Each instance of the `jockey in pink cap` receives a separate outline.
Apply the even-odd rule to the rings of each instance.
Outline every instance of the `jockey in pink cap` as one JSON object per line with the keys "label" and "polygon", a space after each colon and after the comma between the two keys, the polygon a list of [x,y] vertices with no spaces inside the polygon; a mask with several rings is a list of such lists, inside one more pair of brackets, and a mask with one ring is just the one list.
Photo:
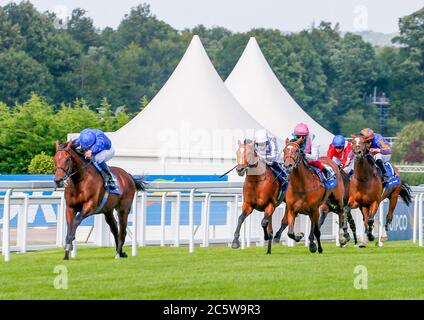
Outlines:
{"label": "jockey in pink cap", "polygon": [[319,144],[315,135],[309,132],[308,125],[304,123],[300,123],[296,125],[296,126],[292,135],[291,142],[296,142],[299,138],[303,138],[300,144],[300,149],[303,153],[306,159],[308,164],[318,168],[324,173],[327,180],[332,177],[332,173],[318,160],[319,156]]}

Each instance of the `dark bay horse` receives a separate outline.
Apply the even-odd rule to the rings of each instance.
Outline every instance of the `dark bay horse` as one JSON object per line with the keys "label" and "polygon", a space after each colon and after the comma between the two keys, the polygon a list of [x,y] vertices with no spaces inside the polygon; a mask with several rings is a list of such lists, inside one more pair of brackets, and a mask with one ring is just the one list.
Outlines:
{"label": "dark bay horse", "polygon": [[[76,231],[82,220],[94,214],[103,213],[113,235],[115,239],[116,249],[116,258],[127,257],[127,254],[123,250],[123,246],[125,242],[127,222],[128,216],[136,190],[145,190],[145,182],[141,179],[136,179],[121,168],[111,167],[111,171],[116,177],[120,187],[121,195],[111,193],[104,199],[106,191],[103,187],[104,183],[103,178],[91,162],[84,159],[84,156],[77,152],[72,146],[72,140],[62,145],[56,144],[56,153],[54,159],[56,167],[54,181],[59,188],[65,186],[66,211],[67,231],[65,251],[65,260],[69,260],[69,253],[72,249],[72,242],[75,238]],[[116,221],[113,214],[114,209],[117,211],[119,219],[119,234]]]}
{"label": "dark bay horse", "polygon": [[267,254],[271,254],[271,249],[273,236],[272,221],[272,216],[276,208],[280,205],[283,200],[284,196],[280,191],[280,183],[273,172],[257,155],[254,149],[255,141],[245,141],[242,144],[239,140],[239,148],[237,151],[237,165],[236,170],[240,177],[246,174],[245,181],[243,185],[243,199],[242,212],[239,217],[232,244],[232,248],[236,249],[240,247],[240,243],[239,239],[241,226],[245,219],[251,214],[254,209],[265,213],[261,224],[264,231],[264,239],[268,241]]}
{"label": "dark bay horse", "polygon": [[339,215],[339,225],[340,243],[343,244],[348,240],[344,237],[345,232],[342,228],[343,222],[343,205],[344,187],[341,175],[336,164],[330,159],[326,157],[319,158],[320,161],[327,165],[332,167],[337,176],[337,186],[332,189],[327,190],[314,171],[306,166],[300,148],[301,138],[294,142],[290,142],[286,138],[286,145],[284,149],[284,164],[287,170],[290,174],[288,188],[286,194],[286,211],[282,221],[281,229],[278,232],[280,237],[283,230],[288,226],[288,236],[297,242],[301,240],[303,234],[299,234],[295,235],[294,230],[295,219],[298,213],[308,215],[311,221],[311,228],[309,236],[309,250],[313,253],[317,251],[317,247],[314,241],[314,235],[318,243],[318,252],[322,253],[323,251],[320,240],[321,235],[319,222],[320,212],[330,209],[321,206],[330,201],[332,209]]}
{"label": "dark bay horse", "polygon": [[[363,217],[366,234],[369,241],[373,241],[375,237],[373,236],[372,231],[374,222],[374,218],[378,210],[380,202],[386,198],[389,198],[389,209],[386,217],[385,230],[387,231],[393,217],[394,210],[398,200],[399,195],[408,206],[411,202],[411,192],[410,188],[406,183],[401,181],[401,184],[388,188],[383,188],[381,176],[374,163],[374,160],[365,142],[373,137],[369,136],[352,136],[352,142],[354,157],[354,173],[349,186],[349,195],[348,204],[345,210],[350,210],[354,208],[360,208]],[[393,165],[395,173],[399,175],[398,169]],[[365,247],[365,241],[360,245]]]}

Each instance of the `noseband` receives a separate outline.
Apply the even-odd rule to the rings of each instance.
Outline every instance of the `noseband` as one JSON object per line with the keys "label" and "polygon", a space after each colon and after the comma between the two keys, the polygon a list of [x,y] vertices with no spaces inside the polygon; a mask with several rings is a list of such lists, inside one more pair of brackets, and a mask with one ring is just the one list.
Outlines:
{"label": "noseband", "polygon": [[[287,159],[292,159],[294,163],[293,166],[294,170],[295,169],[297,168],[299,164],[301,159],[300,154],[300,146],[294,143],[290,145],[294,145],[298,147],[297,148],[295,152],[293,154],[297,156],[295,157],[291,154],[293,153],[292,151],[289,155],[285,155],[283,159],[284,163],[284,166],[286,166],[286,163]],[[286,149],[288,147],[287,145]]]}
{"label": "noseband", "polygon": [[[62,170],[65,174],[65,178],[63,180],[65,187],[67,186],[69,179],[77,173],[91,164],[91,161],[89,161],[86,165],[76,171],[72,172],[72,167],[66,169],[60,166],[56,166],[57,171],[58,170]],[[65,151],[68,155],[64,162],[66,162],[72,159],[72,156],[69,150],[64,149],[60,149],[57,151]]]}

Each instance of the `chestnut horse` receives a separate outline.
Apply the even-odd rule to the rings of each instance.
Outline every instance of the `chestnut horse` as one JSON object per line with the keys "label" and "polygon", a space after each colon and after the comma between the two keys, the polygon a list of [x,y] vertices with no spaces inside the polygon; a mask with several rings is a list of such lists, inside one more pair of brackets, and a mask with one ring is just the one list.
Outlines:
{"label": "chestnut horse", "polygon": [[[350,210],[354,208],[360,208],[363,218],[366,233],[369,241],[373,241],[375,238],[372,233],[374,218],[378,210],[380,202],[386,198],[389,198],[389,209],[386,218],[385,230],[387,231],[393,217],[394,210],[398,200],[399,195],[407,205],[411,204],[411,191],[409,186],[404,181],[399,185],[388,188],[383,188],[381,176],[374,162],[374,160],[365,142],[373,137],[369,136],[352,136],[353,139],[352,144],[354,156],[354,174],[350,182],[348,203],[345,210]],[[393,165],[395,173],[399,175],[398,169]],[[366,240],[360,245],[364,248]]]}
{"label": "chestnut horse", "polygon": [[[136,190],[145,190],[145,182],[141,179],[135,178],[120,168],[114,167],[110,167],[111,171],[116,177],[121,191],[120,195],[109,193],[107,196],[106,191],[103,187],[104,183],[102,177],[90,160],[85,160],[83,155],[77,152],[72,146],[72,140],[62,145],[56,144],[56,153],[54,159],[56,168],[54,180],[58,187],[65,187],[66,210],[67,232],[64,260],[69,260],[69,251],[72,250],[72,242],[75,238],[76,231],[82,220],[94,214],[103,213],[113,235],[115,239],[116,249],[116,258],[127,257],[127,254],[123,250],[123,246],[125,242],[127,222],[128,216]],[[119,218],[119,235],[117,225],[113,213],[115,208]]]}
{"label": "chestnut horse", "polygon": [[273,236],[272,221],[272,216],[276,208],[280,205],[283,200],[284,196],[280,191],[280,183],[273,172],[257,155],[254,149],[254,141],[245,140],[243,144],[238,140],[239,146],[237,153],[237,165],[236,169],[239,176],[243,176],[246,172],[246,177],[243,186],[243,199],[242,212],[239,217],[232,244],[232,248],[236,249],[240,247],[240,243],[239,239],[241,226],[245,219],[251,214],[254,209],[265,213],[261,224],[264,231],[264,239],[268,241],[267,254],[271,254],[271,249]]}
{"label": "chestnut horse", "polygon": [[339,215],[339,226],[340,242],[343,246],[347,241],[345,234],[346,230],[342,230],[343,222],[343,201],[344,191],[343,180],[336,164],[330,159],[326,157],[319,158],[319,160],[333,169],[336,174],[337,180],[337,186],[332,189],[326,190],[324,185],[313,169],[307,167],[303,156],[300,149],[301,138],[294,142],[290,142],[286,138],[286,145],[284,149],[284,165],[290,174],[288,188],[286,194],[286,212],[283,218],[281,227],[279,231],[280,235],[283,230],[288,226],[288,236],[297,242],[301,240],[303,233],[295,235],[294,230],[295,219],[298,213],[308,215],[311,221],[311,228],[309,236],[309,250],[313,253],[317,251],[317,247],[314,241],[314,235],[318,243],[318,252],[322,253],[323,251],[320,240],[321,235],[319,222],[320,210],[324,214],[328,213],[329,207],[321,205],[330,201],[332,209]]}

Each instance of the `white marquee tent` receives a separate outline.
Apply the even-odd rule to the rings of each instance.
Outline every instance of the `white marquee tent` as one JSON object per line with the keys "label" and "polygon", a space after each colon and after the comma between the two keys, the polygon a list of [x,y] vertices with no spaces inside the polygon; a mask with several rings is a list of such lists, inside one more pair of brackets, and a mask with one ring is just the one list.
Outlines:
{"label": "white marquee tent", "polygon": [[110,161],[110,165],[120,166],[132,173],[143,174],[221,174],[235,165],[235,158],[237,147],[237,140],[252,136],[254,131],[262,127],[252,116],[247,113],[229,91],[215,70],[198,36],[194,36],[182,59],[169,79],[158,93],[146,107],[133,119],[119,130],[109,135],[116,150],[115,157]]}
{"label": "white marquee tent", "polygon": [[302,122],[307,123],[311,132],[315,133],[320,144],[320,155],[325,155],[329,144],[330,144],[334,135],[321,126],[304,111],[289,94],[276,77],[262,53],[255,38],[251,37],[240,59],[227,79],[225,83],[229,90],[251,116],[267,129],[275,134],[280,138],[284,140],[289,136],[297,123]]}

